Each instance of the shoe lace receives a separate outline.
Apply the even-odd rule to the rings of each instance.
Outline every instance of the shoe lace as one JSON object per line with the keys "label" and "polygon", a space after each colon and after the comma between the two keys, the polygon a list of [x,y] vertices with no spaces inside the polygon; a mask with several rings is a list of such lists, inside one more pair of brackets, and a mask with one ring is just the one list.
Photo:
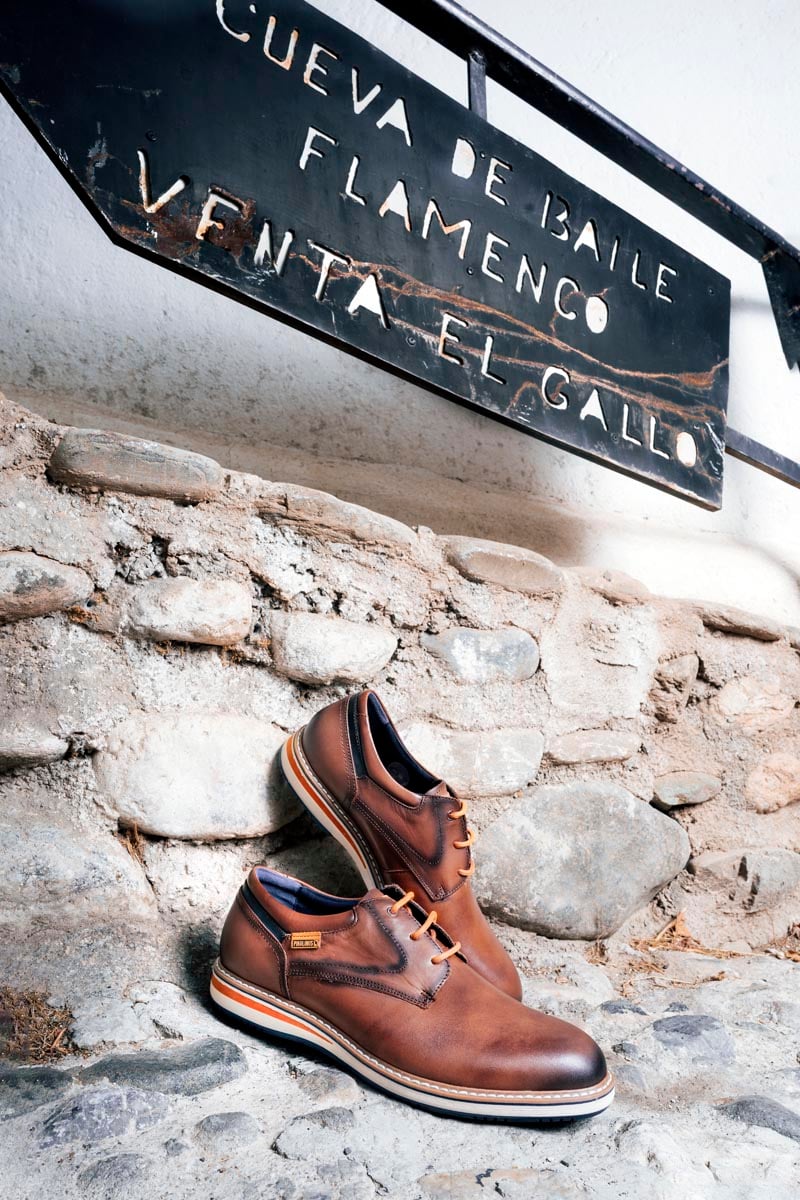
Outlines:
{"label": "shoe lace", "polygon": [[[473,830],[468,827],[466,840],[457,840],[452,843],[455,848],[460,849],[467,849],[471,848],[475,840],[475,836]],[[452,810],[447,814],[449,819],[454,820],[460,819],[466,815],[466,802],[463,797],[455,797],[459,799],[459,805],[458,809]],[[475,871],[475,861],[470,853],[470,862],[468,868],[458,868],[458,874],[465,878],[469,878]]]}
{"label": "shoe lace", "polygon": [[[434,925],[437,919],[436,909],[427,914],[424,922],[414,931],[409,936],[411,940],[417,941]],[[445,950],[438,952],[431,959],[431,964],[438,965],[457,953],[461,950],[461,941],[456,941],[453,945]],[[390,906],[389,911],[392,915],[397,915],[401,909],[412,901],[415,895],[414,891],[408,891]]]}

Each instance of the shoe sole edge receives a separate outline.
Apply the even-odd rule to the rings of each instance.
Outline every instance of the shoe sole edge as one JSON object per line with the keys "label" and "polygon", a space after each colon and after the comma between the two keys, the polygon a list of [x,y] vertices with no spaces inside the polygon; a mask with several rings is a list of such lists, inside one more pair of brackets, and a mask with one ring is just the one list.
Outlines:
{"label": "shoe sole edge", "polygon": [[304,761],[299,730],[288,738],[282,747],[280,757],[282,770],[289,785],[296,796],[317,821],[342,847],[354,863],[367,889],[382,886],[382,880],[370,862],[371,855],[357,831]]}
{"label": "shoe sole edge", "polygon": [[560,1093],[490,1093],[477,1089],[457,1089],[402,1072],[365,1051],[340,1031],[302,1006],[240,980],[217,960],[212,970],[210,985],[211,1000],[221,1009],[273,1036],[302,1043],[324,1053],[368,1083],[393,1097],[445,1116],[519,1123],[534,1123],[542,1121],[563,1121],[597,1114],[609,1106],[614,1098],[614,1081],[610,1074],[599,1084],[589,1088]]}

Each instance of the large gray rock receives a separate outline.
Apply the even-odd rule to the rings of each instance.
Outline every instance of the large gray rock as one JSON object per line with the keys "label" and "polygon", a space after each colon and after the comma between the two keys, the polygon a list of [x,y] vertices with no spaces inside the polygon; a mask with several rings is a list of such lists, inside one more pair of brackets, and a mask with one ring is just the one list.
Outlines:
{"label": "large gray rock", "polygon": [[481,836],[476,889],[484,909],[506,921],[551,937],[593,939],[611,935],[629,915],[643,906],[683,868],[691,852],[688,837],[681,827],[616,784],[580,781],[542,787],[527,795],[485,830]]}
{"label": "large gray rock", "polygon": [[558,736],[554,738],[548,747],[547,754],[553,762],[561,764],[594,763],[625,761],[638,752],[642,740],[640,735],[624,731],[600,729],[596,730],[583,730]]}
{"label": "large gray rock", "polygon": [[800,1142],[800,1114],[769,1097],[754,1095],[747,1095],[718,1105],[719,1110],[734,1119],[749,1125],[754,1125],[773,1130],[783,1136]]}
{"label": "large gray rock", "polygon": [[0,622],[29,618],[69,608],[88,598],[93,590],[93,583],[84,571],[32,553],[14,551],[0,552]]}
{"label": "large gray rock", "polygon": [[397,646],[397,637],[381,625],[350,622],[339,617],[307,613],[293,613],[275,612],[271,619],[271,648],[275,669],[282,674],[299,681],[319,685],[335,682],[348,683],[367,682],[380,672],[392,656]]}
{"label": "large gray rock", "polygon": [[129,1135],[157,1124],[166,1117],[170,1109],[170,1101],[158,1093],[138,1091],[134,1089],[88,1088],[61,1103],[47,1118],[43,1126],[41,1141],[43,1147],[57,1146],[77,1141],[91,1144],[111,1138]]}
{"label": "large gray rock", "polygon": [[538,645],[530,634],[520,629],[506,629],[487,631],[461,627],[455,627],[438,634],[422,634],[421,644],[427,651],[443,661],[458,679],[472,683],[484,683],[499,679],[524,680],[534,675],[539,665]]}
{"label": "large gray rock", "polygon": [[46,1066],[0,1066],[0,1121],[11,1119],[60,1099],[74,1085],[74,1076],[68,1068],[59,1070]]}
{"label": "large gray rock", "polygon": [[108,490],[194,501],[208,500],[220,493],[223,477],[219,464],[205,456],[146,440],[108,431],[69,428],[50,459],[49,473],[54,480],[77,487],[95,490]]}
{"label": "large gray rock", "polygon": [[81,1071],[79,1077],[81,1082],[106,1081],[142,1090],[174,1095],[196,1095],[236,1080],[246,1072],[247,1064],[242,1050],[233,1043],[221,1038],[206,1038],[183,1045],[156,1051],[139,1051],[134,1054],[119,1054],[109,1055]]}
{"label": "large gray rock", "polygon": [[127,634],[157,641],[174,641],[225,646],[235,644],[250,633],[252,615],[251,596],[248,588],[234,580],[217,579],[197,580],[185,577],[152,580],[138,585],[125,606],[120,628]]}
{"label": "large gray rock", "polygon": [[273,725],[251,718],[228,713],[187,712],[130,718],[114,731],[103,750],[94,756],[93,763],[99,787],[125,826],[136,824],[140,831],[164,837],[212,840],[223,838],[260,836],[283,826],[300,811],[281,784],[275,757],[287,735]]}
{"label": "large gray rock", "polygon": [[22,772],[0,777],[0,863],[0,916],[3,920],[27,925],[57,921],[59,926],[71,929],[91,924],[111,911],[123,912],[129,921],[148,920],[156,914],[153,894],[142,869],[100,818],[93,796],[71,776],[92,775],[87,765],[72,768],[65,764],[49,769],[63,773],[61,777],[48,777],[48,771]]}
{"label": "large gray rock", "polygon": [[54,735],[47,730],[26,725],[17,724],[0,729],[0,771],[6,771],[28,766],[44,764],[57,761],[65,757],[69,749],[69,742]]}
{"label": "large gray rock", "polygon": [[524,728],[508,728],[484,731],[455,731],[425,722],[399,722],[398,729],[413,755],[436,775],[445,780],[460,794],[486,796],[512,794],[533,781],[541,763],[544,741],[540,731]]}
{"label": "large gray rock", "polygon": [[533,551],[520,547],[492,541],[462,536],[452,536],[445,539],[445,548],[448,559],[464,576],[477,582],[490,583],[531,595],[550,595],[561,591],[565,581],[564,573],[547,558]]}

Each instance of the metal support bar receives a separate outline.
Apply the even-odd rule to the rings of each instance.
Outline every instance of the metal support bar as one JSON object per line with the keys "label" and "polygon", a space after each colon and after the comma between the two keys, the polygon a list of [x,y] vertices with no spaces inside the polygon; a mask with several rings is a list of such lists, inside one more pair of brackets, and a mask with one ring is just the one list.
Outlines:
{"label": "metal support bar", "polygon": [[483,119],[487,119],[486,78],[486,64],[483,55],[478,51],[471,51],[467,59],[469,106],[470,110]]}
{"label": "metal support bar", "polygon": [[800,489],[800,463],[795,462],[777,453],[760,443],[728,427],[726,435],[725,451],[735,458],[757,467],[776,478]]}
{"label": "metal support bar", "polygon": [[481,111],[473,101],[473,60],[480,54],[486,74],[710,227],[761,263],[788,366],[800,365],[800,251],[761,221],[542,64],[452,0],[419,0],[413,5],[404,0],[379,0],[380,4],[469,62],[470,76],[470,108]]}

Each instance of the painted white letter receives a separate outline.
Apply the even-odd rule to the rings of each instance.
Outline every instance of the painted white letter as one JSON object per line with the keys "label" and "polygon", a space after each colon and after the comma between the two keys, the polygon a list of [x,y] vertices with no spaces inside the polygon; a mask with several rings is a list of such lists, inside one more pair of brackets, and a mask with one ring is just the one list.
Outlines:
{"label": "painted white letter", "polygon": [[315,157],[324,158],[323,152],[313,146],[313,142],[316,137],[322,138],[330,144],[334,146],[338,144],[336,139],[309,125],[303,149],[299,161],[299,166],[301,170],[305,170],[310,157]]}
{"label": "painted white letter", "polygon": [[189,178],[181,175],[156,201],[152,201],[148,158],[143,150],[137,150],[140,167],[139,181],[143,207],[146,212],[151,214],[157,212],[172,198],[185,188],[189,182]]}

